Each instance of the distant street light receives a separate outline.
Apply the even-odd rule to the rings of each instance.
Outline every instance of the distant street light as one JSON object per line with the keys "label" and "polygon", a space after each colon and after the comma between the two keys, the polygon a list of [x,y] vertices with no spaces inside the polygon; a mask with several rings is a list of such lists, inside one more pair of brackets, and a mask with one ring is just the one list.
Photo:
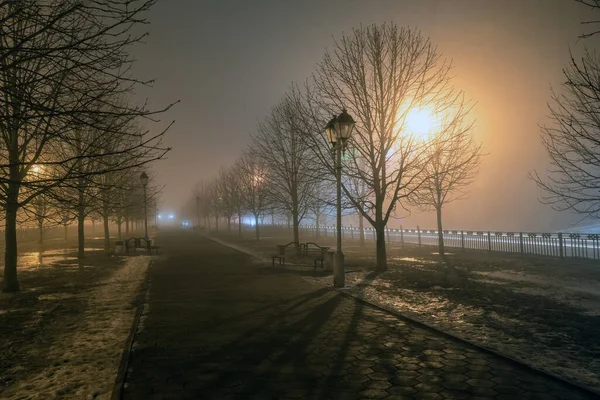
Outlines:
{"label": "distant street light", "polygon": [[347,141],[350,137],[355,124],[354,120],[345,109],[341,114],[332,118],[325,128],[325,132],[335,154],[335,163],[337,190],[337,245],[334,264],[334,287],[345,287],[345,282],[344,255],[342,251],[342,236],[341,227],[342,223],[341,218],[341,187],[342,153],[345,149]]}
{"label": "distant street light", "polygon": [[145,236],[146,242],[147,244],[148,238],[147,217],[147,190],[148,180],[149,180],[148,176],[144,171],[140,176],[140,181],[143,187],[144,191],[144,217],[145,215],[144,222]]}

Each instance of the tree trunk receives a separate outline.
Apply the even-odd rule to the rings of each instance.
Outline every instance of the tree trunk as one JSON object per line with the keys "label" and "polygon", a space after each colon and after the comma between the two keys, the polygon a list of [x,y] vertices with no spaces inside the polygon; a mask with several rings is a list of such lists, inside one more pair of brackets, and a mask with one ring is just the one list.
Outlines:
{"label": "tree trunk", "polygon": [[299,245],[300,241],[299,236],[299,219],[297,213],[296,211],[292,217],[293,219],[293,241],[297,244],[296,247],[296,251],[299,256],[300,252],[300,248]]}
{"label": "tree trunk", "polygon": [[43,229],[43,218],[39,217],[38,220],[38,229],[39,233],[38,244],[43,245],[44,240]]}
{"label": "tree trunk", "polygon": [[439,252],[440,256],[444,256],[445,254],[444,241],[443,235],[442,218],[442,213],[441,206],[436,208],[437,214],[437,220],[438,234]]}
{"label": "tree trunk", "polygon": [[125,232],[126,236],[129,236],[129,219],[126,215],[125,217]]}
{"label": "tree trunk", "polygon": [[215,216],[215,225],[216,231],[218,234],[219,228],[219,217],[217,216]]}
{"label": "tree trunk", "polygon": [[293,230],[293,240],[294,242],[299,243],[299,222],[298,211],[296,206],[294,206],[293,213],[292,212]]}
{"label": "tree trunk", "polygon": [[319,225],[320,221],[320,213],[318,211],[315,213],[316,217],[316,238],[318,239],[320,236],[320,229]]}
{"label": "tree trunk", "polygon": [[108,213],[109,211],[107,206],[105,206],[103,212],[103,217],[104,239],[104,250],[107,252],[111,251],[110,250],[110,243],[109,222],[109,218]]}
{"label": "tree trunk", "polygon": [[256,214],[254,215],[255,219],[255,227],[256,239],[257,241],[260,240],[259,227],[259,219],[258,214]]}
{"label": "tree trunk", "polygon": [[64,227],[64,239],[66,243],[68,240],[68,226],[65,222]]}
{"label": "tree trunk", "polygon": [[382,272],[387,271],[387,257],[385,237],[385,224],[381,223],[375,225],[376,235],[376,255],[377,271]]}
{"label": "tree trunk", "polygon": [[117,221],[118,235],[119,240],[123,239],[122,238],[122,220],[120,216]]}
{"label": "tree trunk", "polygon": [[16,220],[17,218],[18,202],[17,202],[19,190],[18,186],[9,183],[9,187],[5,215],[5,247],[4,270],[4,286],[3,290],[6,292],[16,292],[20,290],[19,283],[17,277],[17,224]]}
{"label": "tree trunk", "polygon": [[85,248],[84,244],[85,236],[84,232],[85,212],[84,197],[84,193],[82,189],[79,189],[78,217],[78,259],[82,259],[85,258]]}
{"label": "tree trunk", "polygon": [[364,247],[365,246],[365,242],[364,223],[364,219],[363,215],[359,213],[359,243],[360,247]]}
{"label": "tree trunk", "polygon": [[231,221],[232,217],[230,216],[229,216],[227,221],[228,227],[228,233],[231,233]]}

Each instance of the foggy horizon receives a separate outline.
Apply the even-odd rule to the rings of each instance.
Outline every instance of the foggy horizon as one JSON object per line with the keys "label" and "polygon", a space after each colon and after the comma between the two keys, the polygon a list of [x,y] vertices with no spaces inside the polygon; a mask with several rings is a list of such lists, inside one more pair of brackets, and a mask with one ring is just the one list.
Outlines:
{"label": "foggy horizon", "polygon": [[600,396],[600,0],[0,0],[0,267],[0,398],[8,400],[37,399],[186,400],[209,399],[491,399],[592,400]]}
{"label": "foggy horizon", "polygon": [[[249,135],[286,92],[292,82],[301,83],[309,77],[333,40],[359,26],[389,21],[419,29],[454,65],[454,84],[477,104],[471,115],[475,118],[474,137],[482,142],[486,156],[468,198],[445,207],[445,225],[448,229],[536,231],[568,229],[580,219],[577,215],[554,211],[536,200],[544,194],[527,175],[534,170],[544,172],[547,157],[541,144],[539,124],[547,122],[547,106],[552,88],[560,90],[562,68],[569,62],[569,49],[578,54],[585,45],[578,40],[586,14],[586,7],[563,0],[490,2],[460,0],[450,2],[384,1],[347,3],[342,1],[287,3],[273,1],[239,2],[159,2],[149,15],[150,33],[145,44],[135,48],[136,70],[141,76],[155,78],[157,82],[149,92],[153,105],[182,100],[165,118],[176,120],[165,140],[172,150],[165,159],[154,165],[159,184],[165,185],[161,198],[161,209],[178,213],[189,199],[197,183],[215,176],[220,167],[230,165],[250,142]],[[401,222],[406,227],[435,228],[435,214],[415,211]]]}

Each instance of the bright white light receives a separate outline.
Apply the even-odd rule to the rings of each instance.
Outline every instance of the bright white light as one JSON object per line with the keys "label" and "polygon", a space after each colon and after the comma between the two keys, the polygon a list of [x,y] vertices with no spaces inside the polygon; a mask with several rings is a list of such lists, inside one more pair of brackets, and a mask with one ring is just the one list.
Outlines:
{"label": "bright white light", "polygon": [[162,218],[162,215],[160,214],[158,214],[157,218],[160,219]]}
{"label": "bright white light", "polygon": [[171,214],[167,217],[170,219],[174,219],[174,215],[172,214]]}
{"label": "bright white light", "polygon": [[406,116],[406,126],[409,132],[418,135],[424,135],[430,133],[433,127],[434,123],[432,113],[427,109],[411,109]]}

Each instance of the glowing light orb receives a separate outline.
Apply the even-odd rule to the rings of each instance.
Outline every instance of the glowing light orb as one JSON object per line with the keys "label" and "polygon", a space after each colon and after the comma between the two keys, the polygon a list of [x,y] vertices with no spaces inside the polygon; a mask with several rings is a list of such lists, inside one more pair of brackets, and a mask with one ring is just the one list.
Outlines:
{"label": "glowing light orb", "polygon": [[406,116],[406,126],[409,132],[418,135],[425,135],[431,132],[434,125],[433,117],[430,111],[426,109],[411,109]]}

